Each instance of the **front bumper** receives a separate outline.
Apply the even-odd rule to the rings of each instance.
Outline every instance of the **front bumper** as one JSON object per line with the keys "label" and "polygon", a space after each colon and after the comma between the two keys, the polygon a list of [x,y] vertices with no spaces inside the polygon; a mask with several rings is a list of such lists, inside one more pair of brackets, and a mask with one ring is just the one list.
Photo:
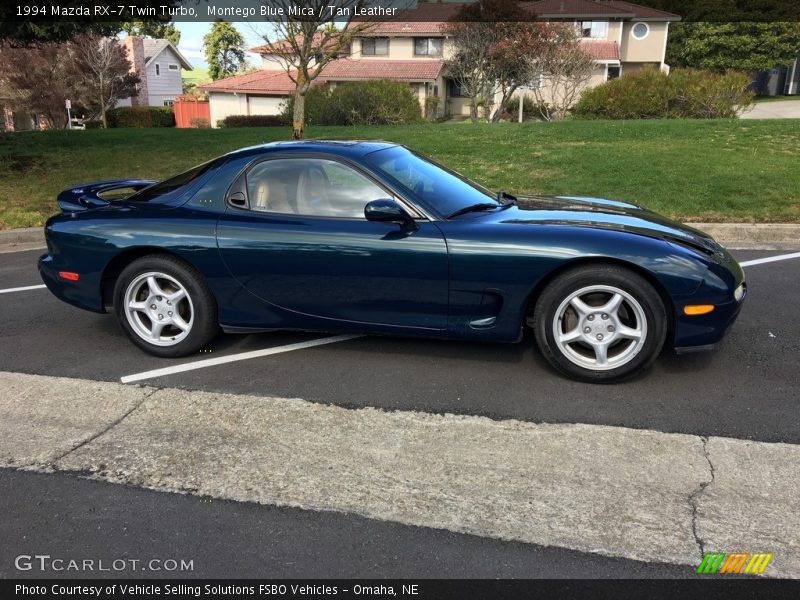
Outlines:
{"label": "front bumper", "polygon": [[[696,295],[690,299],[676,306],[674,349],[680,354],[710,350],[716,348],[735,322],[747,297],[747,285],[742,278],[732,292],[728,291],[725,297],[725,301],[720,302],[720,298],[710,298]],[[697,316],[688,316],[683,313],[683,307],[687,304],[713,304],[715,308],[711,313]]]}

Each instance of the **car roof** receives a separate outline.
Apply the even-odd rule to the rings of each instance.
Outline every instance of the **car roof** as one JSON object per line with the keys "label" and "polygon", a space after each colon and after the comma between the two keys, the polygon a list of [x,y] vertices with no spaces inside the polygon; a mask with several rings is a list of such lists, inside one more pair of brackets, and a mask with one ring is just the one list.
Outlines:
{"label": "car roof", "polygon": [[384,141],[366,140],[298,140],[294,141],[279,141],[238,149],[228,154],[229,157],[242,157],[255,156],[275,152],[317,152],[352,157],[361,157],[376,151],[398,146],[396,143]]}

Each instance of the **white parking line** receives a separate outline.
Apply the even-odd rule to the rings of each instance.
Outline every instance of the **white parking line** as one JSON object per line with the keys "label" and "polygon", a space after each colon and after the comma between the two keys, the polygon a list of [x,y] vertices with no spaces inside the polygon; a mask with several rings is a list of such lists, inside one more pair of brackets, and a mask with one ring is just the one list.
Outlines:
{"label": "white parking line", "polygon": [[4,289],[0,290],[0,294],[18,292],[40,289],[47,287],[43,284],[39,285],[36,285]]}
{"label": "white parking line", "polygon": [[288,352],[318,346],[340,342],[362,337],[361,335],[339,335],[281,346],[246,352],[214,358],[201,360],[159,369],[152,370],[121,377],[120,382],[129,383],[218,365],[255,358]]}
{"label": "white parking line", "polygon": [[742,262],[738,263],[742,267],[746,267],[761,264],[785,260],[796,258],[800,258],[800,252],[761,258]]}

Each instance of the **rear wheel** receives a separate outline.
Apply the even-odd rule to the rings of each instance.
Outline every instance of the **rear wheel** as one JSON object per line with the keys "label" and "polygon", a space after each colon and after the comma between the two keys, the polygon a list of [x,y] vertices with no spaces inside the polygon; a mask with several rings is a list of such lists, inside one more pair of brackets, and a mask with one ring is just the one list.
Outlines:
{"label": "rear wheel", "polygon": [[545,358],[558,370],[574,379],[592,382],[613,382],[632,376],[649,366],[661,350],[666,339],[667,319],[663,302],[653,286],[639,275],[629,270],[611,265],[589,265],[566,272],[553,281],[543,292],[537,302],[534,315],[534,326],[537,342]]}
{"label": "rear wheel", "polygon": [[181,260],[167,255],[151,255],[134,261],[124,269],[117,280],[114,291],[114,312],[121,326],[133,343],[149,353],[160,357],[180,357],[193,353],[211,341],[218,331],[216,305],[213,296],[199,273]]}

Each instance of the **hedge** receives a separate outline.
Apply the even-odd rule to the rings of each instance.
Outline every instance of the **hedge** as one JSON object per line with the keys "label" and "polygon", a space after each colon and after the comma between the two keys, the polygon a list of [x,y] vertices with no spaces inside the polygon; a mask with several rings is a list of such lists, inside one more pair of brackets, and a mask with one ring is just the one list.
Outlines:
{"label": "hedge", "polygon": [[157,107],[135,106],[133,107],[122,107],[113,109],[107,112],[107,120],[109,128],[152,128],[175,127],[175,122],[174,115],[171,108],[167,107]]}
{"label": "hedge", "polygon": [[[306,95],[305,104],[306,124],[311,125],[402,125],[422,121],[422,111],[417,97],[406,83],[389,80],[373,80],[360,82],[351,82],[339,84],[332,88],[325,86],[313,87]],[[283,115],[286,122],[291,122],[292,118],[294,102],[292,97],[286,104]]]}
{"label": "hedge", "polygon": [[675,69],[668,75],[658,70],[647,68],[635,73],[626,75],[586,91],[571,111],[576,118],[623,119],[689,118],[736,118],[741,111],[753,103],[753,93],[748,90],[750,79],[744,74],[735,72],[721,73],[691,69]]}

